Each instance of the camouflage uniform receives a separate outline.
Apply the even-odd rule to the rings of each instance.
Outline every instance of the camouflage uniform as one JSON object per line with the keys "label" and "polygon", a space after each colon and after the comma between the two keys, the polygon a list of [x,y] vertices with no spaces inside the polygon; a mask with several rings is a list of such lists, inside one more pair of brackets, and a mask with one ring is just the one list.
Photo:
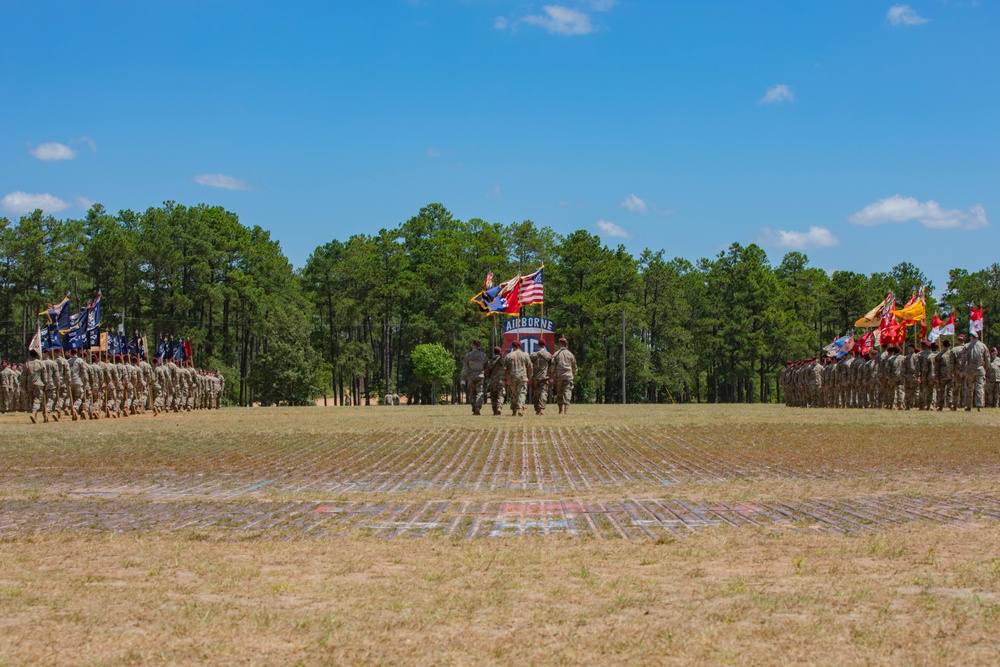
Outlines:
{"label": "camouflage uniform", "polygon": [[67,383],[71,400],[71,412],[75,421],[79,416],[87,417],[85,400],[86,392],[85,384],[87,380],[87,375],[86,364],[83,360],[76,356],[71,356],[67,361],[67,367],[66,371]]}
{"label": "camouflage uniform", "polygon": [[167,382],[167,371],[163,365],[158,363],[153,368],[153,380],[151,385],[152,395],[152,409],[156,412],[164,410],[165,393],[165,386]]}
{"label": "camouflage uniform", "polygon": [[919,410],[918,395],[918,390],[921,370],[920,365],[921,357],[914,351],[906,354],[903,361],[904,367],[905,399],[905,409],[909,410],[916,405]]}
{"label": "camouflage uniform", "polygon": [[531,360],[528,354],[518,347],[509,353],[505,358],[505,364],[510,392],[512,415],[523,416],[527,390],[527,382],[531,372]]}
{"label": "camouflage uniform", "polygon": [[966,385],[967,395],[966,410],[970,410],[974,407],[980,409],[984,406],[985,398],[984,394],[986,373],[990,362],[990,356],[989,349],[978,338],[974,337],[967,345],[966,352],[967,363],[966,372],[967,381]]}
{"label": "camouflage uniform", "polygon": [[822,389],[823,385],[823,368],[818,359],[813,359],[811,364],[807,367],[806,383],[808,390],[808,403],[809,407],[822,407],[825,403]]}
{"label": "camouflage uniform", "polygon": [[505,357],[499,353],[495,353],[486,366],[486,376],[488,383],[492,409],[494,415],[500,415],[504,404],[505,379],[506,373]]}
{"label": "camouflage uniform", "polygon": [[489,358],[480,350],[478,345],[474,344],[473,348],[464,356],[461,373],[461,380],[466,383],[470,394],[473,415],[480,415],[483,401],[483,385],[485,377],[485,368]]}
{"label": "camouflage uniform", "polygon": [[61,355],[56,357],[55,360],[57,367],[58,389],[58,393],[56,409],[65,412],[69,412],[69,387],[67,383],[69,375],[69,366],[68,361],[65,357],[65,351]]}
{"label": "camouflage uniform", "polygon": [[953,379],[956,407],[965,406],[968,402],[968,353],[969,343],[964,343],[953,348],[955,353],[956,367],[955,377]]}
{"label": "camouflage uniform", "polygon": [[991,350],[991,358],[986,377],[986,403],[988,407],[1000,407],[1000,384],[1000,357],[995,352]]}
{"label": "camouflage uniform", "polygon": [[0,374],[0,412],[14,412],[16,409],[15,405],[16,399],[16,385],[18,378],[17,372],[10,365],[5,365]]}
{"label": "camouflage uniform", "polygon": [[905,406],[905,356],[897,352],[889,357],[892,384],[891,388],[892,396],[889,408],[903,409]]}
{"label": "camouflage uniform", "polygon": [[936,377],[936,399],[937,409],[940,411],[947,407],[955,409],[952,382],[955,365],[955,356],[950,346],[944,346],[934,357],[934,366]]}
{"label": "camouflage uniform", "polygon": [[45,397],[46,411],[51,414],[58,420],[58,417],[55,411],[58,397],[58,366],[51,356],[48,356],[41,362],[44,367],[45,377]]}
{"label": "camouflage uniform", "polygon": [[549,367],[552,361],[552,355],[545,347],[541,347],[530,356],[533,367],[532,383],[533,391],[533,401],[536,414],[540,415],[543,413],[547,403],[549,388]]}
{"label": "camouflage uniform", "polygon": [[560,407],[559,412],[566,414],[573,397],[573,380],[578,371],[577,364],[575,357],[561,340],[559,348],[552,357],[550,373],[554,380],[555,393],[557,402]]}
{"label": "camouflage uniform", "polygon": [[931,410],[934,404],[934,394],[936,386],[936,375],[935,358],[936,354],[930,347],[926,347],[920,352],[921,360],[921,372],[919,386],[919,402],[921,410]]}
{"label": "camouflage uniform", "polygon": [[43,411],[45,421],[48,422],[47,409],[47,388],[49,374],[43,361],[36,358],[28,361],[23,368],[20,379],[21,387],[24,394],[24,403],[26,410],[29,414],[32,422],[36,422],[36,416],[39,411]]}

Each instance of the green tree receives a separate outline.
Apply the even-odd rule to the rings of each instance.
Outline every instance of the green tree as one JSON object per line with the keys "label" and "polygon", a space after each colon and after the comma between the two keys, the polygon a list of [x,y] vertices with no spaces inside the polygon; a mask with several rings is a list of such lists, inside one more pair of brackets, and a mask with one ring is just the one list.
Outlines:
{"label": "green tree", "polygon": [[455,370],[456,363],[452,354],[439,343],[429,343],[416,346],[411,354],[414,374],[417,379],[431,385],[430,394],[433,402],[437,402],[438,387],[449,383]]}

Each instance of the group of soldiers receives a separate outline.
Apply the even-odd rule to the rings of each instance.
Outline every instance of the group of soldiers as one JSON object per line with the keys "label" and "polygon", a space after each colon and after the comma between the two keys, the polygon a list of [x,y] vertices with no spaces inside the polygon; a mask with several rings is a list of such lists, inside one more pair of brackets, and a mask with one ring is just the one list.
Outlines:
{"label": "group of soldiers", "polygon": [[532,388],[533,403],[536,414],[542,416],[549,399],[549,392],[552,387],[561,414],[568,414],[573,392],[573,380],[577,372],[577,363],[574,355],[568,350],[568,341],[561,337],[558,341],[558,350],[551,354],[543,341],[539,341],[537,350],[530,355],[523,351],[519,341],[514,341],[509,352],[504,356],[501,346],[494,347],[491,359],[480,348],[480,341],[472,340],[472,349],[463,359],[461,379],[468,386],[473,415],[479,415],[488,392],[494,415],[501,415],[505,400],[509,398],[512,416],[524,416],[529,382]]}
{"label": "group of soldiers", "polygon": [[959,335],[954,346],[948,338],[939,342],[919,341],[920,350],[914,343],[907,344],[905,351],[894,345],[887,346],[878,352],[873,349],[862,355],[852,351],[838,359],[816,357],[795,362],[787,362],[779,378],[789,407],[877,408],[907,410],[958,409],[962,406],[967,411],[984,407],[1000,407],[1000,360],[996,346],[990,349],[972,333],[968,341],[964,335]]}
{"label": "group of soldiers", "polygon": [[23,364],[10,364],[4,360],[0,374],[0,412],[27,412],[32,423],[56,421],[65,416],[78,419],[118,418],[136,414],[187,411],[198,409],[219,409],[226,380],[218,371],[211,372],[194,368],[190,360],[180,366],[171,358],[162,363],[154,357],[152,365],[137,355],[117,355],[107,361],[98,353],[91,354],[70,350],[66,355],[30,350],[28,361]]}

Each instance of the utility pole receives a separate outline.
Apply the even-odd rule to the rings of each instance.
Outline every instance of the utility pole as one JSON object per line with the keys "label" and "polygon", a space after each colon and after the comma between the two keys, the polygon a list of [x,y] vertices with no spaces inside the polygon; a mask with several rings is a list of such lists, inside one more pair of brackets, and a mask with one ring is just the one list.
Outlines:
{"label": "utility pole", "polygon": [[623,308],[622,323],[622,405],[626,404],[626,318],[626,312]]}

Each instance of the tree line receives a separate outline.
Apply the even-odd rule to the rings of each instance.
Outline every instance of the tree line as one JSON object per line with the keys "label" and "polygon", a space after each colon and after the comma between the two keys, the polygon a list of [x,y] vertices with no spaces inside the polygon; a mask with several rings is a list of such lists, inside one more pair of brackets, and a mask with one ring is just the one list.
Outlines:
{"label": "tree line", "polygon": [[[760,247],[735,243],[714,257],[691,261],[648,248],[636,256],[582,229],[563,236],[530,221],[508,224],[456,219],[442,204],[430,204],[400,225],[320,245],[297,271],[265,229],[244,227],[233,212],[207,205],[190,207],[168,202],[142,212],[122,211],[114,216],[96,203],[82,219],[58,219],[39,210],[15,220],[0,219],[0,358],[21,360],[44,306],[71,292],[75,310],[101,289],[106,323],[142,333],[152,341],[162,334],[191,339],[197,366],[220,369],[228,376],[227,399],[234,404],[306,404],[319,395],[336,403],[366,404],[386,393],[406,394],[413,402],[430,402],[432,388],[415,374],[411,354],[419,344],[440,343],[455,356],[455,373],[446,393],[459,400],[458,362],[474,337],[492,344],[502,316],[483,318],[470,302],[490,271],[500,281],[545,266],[545,315],[570,342],[581,366],[575,389],[578,401],[621,402],[624,314],[625,398],[628,402],[777,402],[776,376],[786,360],[814,356],[836,337],[852,330],[853,322],[893,291],[902,304],[917,287],[926,286],[929,312],[954,310],[960,323],[968,317],[967,302],[985,304],[987,343],[1000,337],[990,315],[1000,312],[1000,264],[975,272],[954,268],[938,306],[933,287],[918,267],[904,262],[883,273],[827,272],[811,265],[805,253],[789,252],[774,266]],[[538,315],[540,306],[528,306],[524,315]]]}

